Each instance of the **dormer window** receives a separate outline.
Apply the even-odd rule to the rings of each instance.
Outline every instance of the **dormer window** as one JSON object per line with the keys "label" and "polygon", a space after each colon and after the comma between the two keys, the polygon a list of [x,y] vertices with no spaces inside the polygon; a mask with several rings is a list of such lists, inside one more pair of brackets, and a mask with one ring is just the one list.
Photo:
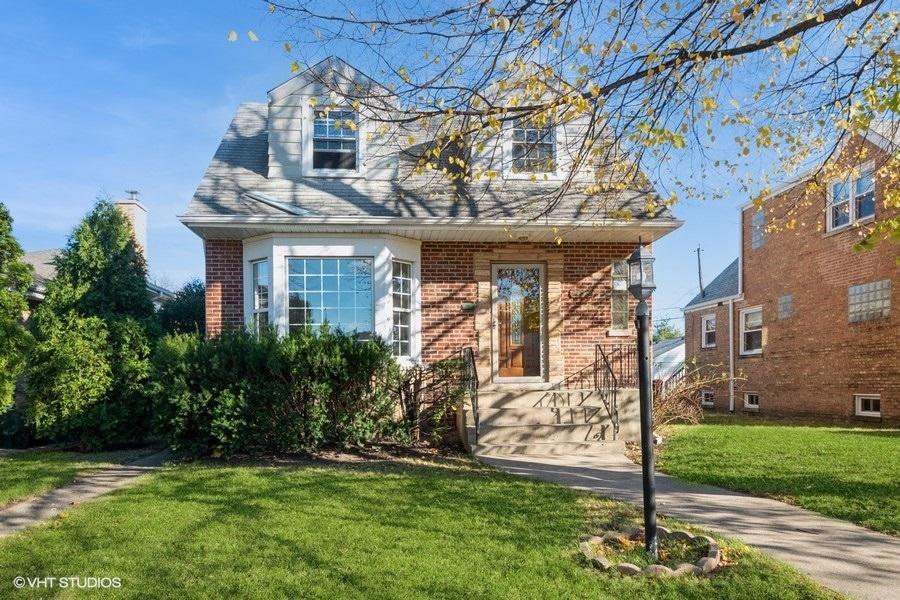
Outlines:
{"label": "dormer window", "polygon": [[344,170],[357,170],[357,149],[358,135],[357,116],[354,111],[345,110],[316,111],[313,129],[313,169]]}
{"label": "dormer window", "polygon": [[553,127],[549,122],[544,126],[540,126],[530,119],[519,119],[514,122],[512,133],[512,172],[539,173],[546,173],[555,171],[555,143]]}

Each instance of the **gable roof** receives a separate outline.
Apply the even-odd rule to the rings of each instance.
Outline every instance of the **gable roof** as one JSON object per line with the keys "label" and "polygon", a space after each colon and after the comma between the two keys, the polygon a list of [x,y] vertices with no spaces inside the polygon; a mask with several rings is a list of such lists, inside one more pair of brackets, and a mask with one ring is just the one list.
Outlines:
{"label": "gable roof", "polygon": [[730,264],[706,286],[704,291],[697,294],[682,310],[687,311],[698,306],[703,306],[718,301],[724,300],[737,295],[739,291],[739,259],[736,259]]}
{"label": "gable roof", "polygon": [[559,182],[535,182],[528,180],[484,181],[471,184],[463,188],[449,184],[441,178],[436,186],[434,180],[400,176],[390,180],[268,177],[268,138],[267,127],[268,105],[260,103],[246,103],[240,105],[181,220],[187,221],[197,217],[267,217],[297,222],[303,219],[347,218],[357,221],[368,219],[428,219],[445,222],[494,221],[513,223],[533,220],[548,225],[559,223],[592,224],[623,220],[614,216],[629,212],[632,221],[652,220],[666,222],[673,229],[680,224],[665,206],[652,213],[647,213],[646,198],[653,190],[627,190],[602,196],[585,194],[571,189],[551,205],[548,199],[557,188]]}

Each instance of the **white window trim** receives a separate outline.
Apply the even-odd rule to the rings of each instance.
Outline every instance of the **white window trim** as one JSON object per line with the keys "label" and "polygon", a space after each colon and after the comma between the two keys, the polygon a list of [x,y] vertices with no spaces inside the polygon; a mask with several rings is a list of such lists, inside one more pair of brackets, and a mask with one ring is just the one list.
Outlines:
{"label": "white window trim", "polygon": [[[265,313],[267,316],[267,326],[272,326],[272,321],[273,289],[272,284],[273,278],[271,262],[268,257],[254,259],[249,261],[250,285],[250,302],[249,307],[250,315],[248,323],[254,332],[259,332],[259,328],[257,319],[257,315]],[[256,265],[267,262],[268,268],[268,277],[267,286],[268,290],[267,305],[266,310],[256,310],[256,292],[253,272]]]}
{"label": "white window trim", "polygon": [[881,411],[866,411],[862,410],[862,400],[866,398],[881,400],[880,394],[854,394],[855,412],[855,416],[872,417],[881,417]]}
{"label": "white window trim", "polygon": [[557,119],[553,118],[550,126],[552,134],[553,151],[555,170],[546,172],[514,171],[513,166],[513,132],[516,120],[512,119],[504,121],[502,135],[502,171],[504,179],[517,180],[556,181],[563,179],[564,174],[560,167],[560,155],[559,132],[562,125]]}
{"label": "white window trim", "polygon": [[[714,401],[715,394],[713,390],[705,389],[701,391],[701,406],[704,407],[710,408],[715,406]],[[713,400],[707,401],[706,397],[708,393]]]}
{"label": "white window trim", "polygon": [[[744,391],[743,396],[744,410],[757,411],[759,410],[760,393],[753,391]],[[750,404],[749,405],[748,398],[751,395],[757,395],[757,405]]]}
{"label": "white window trim", "polygon": [[392,276],[391,296],[392,306],[392,326],[391,347],[392,351],[396,341],[393,337],[393,318],[396,312],[404,312],[410,314],[409,341],[410,354],[394,354],[397,358],[409,360],[413,345],[412,340],[413,336],[412,317],[414,309],[414,299],[415,295],[413,289],[413,270],[414,264],[410,261],[401,259],[393,258],[391,262],[392,272],[393,273],[393,263],[399,263],[408,265],[410,269],[410,308],[404,309],[393,305],[393,274]]}
{"label": "white window trim", "polygon": [[[847,177],[834,179],[828,182],[826,192],[826,233],[841,231],[849,228],[856,223],[865,223],[875,218],[875,214],[859,219],[856,214],[856,203],[855,182],[857,178],[848,175]],[[849,219],[847,224],[835,227],[833,224],[833,189],[834,185],[842,182],[846,182],[848,186],[849,194],[848,200],[849,204]],[[860,175],[867,170],[874,169],[874,161],[868,161],[859,167],[858,171]]]}
{"label": "white window trim", "polygon": [[[339,178],[366,178],[366,167],[364,163],[366,155],[366,140],[369,129],[367,121],[361,112],[350,106],[341,105],[329,106],[326,100],[321,101],[314,107],[309,105],[308,99],[303,110],[303,119],[301,125],[301,172],[304,177]],[[329,110],[343,110],[355,112],[357,116],[357,138],[356,169],[313,169],[313,146],[315,113]]]}
{"label": "white window trim", "polygon": [[[739,315],[740,347],[740,354],[743,356],[752,356],[762,354],[762,347],[764,344],[764,334],[762,340],[761,347],[758,349],[747,350],[745,346],[745,321],[744,317],[745,313],[749,313],[758,311],[762,314],[762,306],[748,307],[740,310]],[[759,331],[763,331],[762,325]]]}
{"label": "white window trim", "polygon": [[[328,255],[291,255],[289,254],[284,256],[284,268],[282,276],[285,283],[285,291],[289,294],[289,287],[288,283],[290,275],[289,264],[291,260],[308,260],[331,259],[337,258],[366,260],[370,261],[372,267],[373,293],[372,303],[371,307],[372,311],[372,318],[373,330],[375,330],[376,308],[377,298],[375,298],[374,280],[375,276],[375,256],[369,256],[358,255],[350,256],[341,256],[337,257]],[[288,332],[290,332],[290,313],[289,298],[285,305],[285,320]],[[377,335],[377,330],[372,332]]]}
{"label": "white window trim", "polygon": [[[706,323],[710,320],[716,321],[716,314],[708,314],[701,317],[701,348],[705,349],[714,348],[717,346],[715,341],[711,344],[707,344],[706,337],[707,330],[706,329]],[[717,329],[714,329],[713,332],[717,334]]]}

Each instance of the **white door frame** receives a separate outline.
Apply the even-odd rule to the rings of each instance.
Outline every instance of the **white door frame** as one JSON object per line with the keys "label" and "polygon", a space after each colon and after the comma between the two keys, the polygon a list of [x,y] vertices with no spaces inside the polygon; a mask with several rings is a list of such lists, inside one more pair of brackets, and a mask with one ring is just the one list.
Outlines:
{"label": "white door frame", "polygon": [[[491,263],[491,319],[492,327],[491,348],[492,364],[491,369],[492,381],[499,383],[541,383],[547,381],[546,375],[547,369],[545,358],[547,351],[547,328],[546,265],[542,262],[514,263],[506,262]],[[539,293],[540,335],[539,351],[540,359],[540,372],[539,376],[505,377],[499,376],[499,344],[498,295],[497,277],[499,269],[514,268],[535,268],[539,269],[540,289]]]}

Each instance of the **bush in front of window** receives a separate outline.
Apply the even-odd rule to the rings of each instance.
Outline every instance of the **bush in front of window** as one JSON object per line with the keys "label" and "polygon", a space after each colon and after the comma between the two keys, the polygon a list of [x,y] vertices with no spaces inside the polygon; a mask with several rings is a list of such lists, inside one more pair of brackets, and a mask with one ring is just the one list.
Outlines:
{"label": "bush in front of window", "polygon": [[392,436],[403,429],[393,391],[399,372],[389,346],[379,340],[360,341],[351,335],[323,326],[318,332],[301,329],[283,337],[268,329],[257,333],[234,331],[209,339],[193,334],[169,335],[161,340],[154,357],[153,393],[157,427],[175,449],[226,456],[255,454],[311,452],[326,446],[361,447]]}

